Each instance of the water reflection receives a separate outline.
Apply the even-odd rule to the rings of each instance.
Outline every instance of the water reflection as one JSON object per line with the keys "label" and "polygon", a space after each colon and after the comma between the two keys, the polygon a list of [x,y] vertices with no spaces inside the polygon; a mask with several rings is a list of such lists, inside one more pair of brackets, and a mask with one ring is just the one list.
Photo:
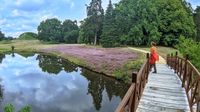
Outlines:
{"label": "water reflection", "polygon": [[[1,84],[0,86],[0,103],[2,101],[3,95],[3,88]],[[0,80],[1,80],[1,79],[0,78]]]}
{"label": "water reflection", "polygon": [[[18,109],[28,104],[32,107],[33,112],[93,112],[97,111],[104,112],[109,112],[114,111],[117,105],[118,105],[128,88],[128,84],[121,83],[113,79],[104,76],[76,66],[63,59],[57,58],[50,56],[40,54],[36,54],[24,57],[16,53],[14,58],[12,55],[5,55],[0,58],[0,77],[2,80],[0,83],[4,88],[4,90],[0,89],[2,93],[2,101],[0,105],[0,111],[6,103],[13,103],[17,109]],[[54,73],[56,75],[50,75]]]}
{"label": "water reflection", "polygon": [[105,90],[109,99],[110,102],[114,96],[118,96],[122,99],[126,92],[128,88],[127,84],[120,82],[119,82],[115,80],[102,75],[97,74],[86,69],[82,69],[82,75],[86,77],[87,78],[89,82],[88,87],[88,93],[91,94],[91,95],[93,99],[93,104],[94,104],[96,109],[99,110],[100,110],[101,106],[102,100],[103,91]]}
{"label": "water reflection", "polygon": [[1,54],[0,52],[0,63],[2,63],[2,61],[5,57],[5,54]]}
{"label": "water reflection", "polygon": [[64,70],[68,73],[72,72],[78,69],[75,69],[78,67],[72,64],[66,60],[59,58],[55,58],[54,56],[42,55],[38,55],[36,59],[39,60],[39,65],[41,69],[42,67],[42,71],[47,72],[51,74],[58,74],[61,70],[65,69]]}

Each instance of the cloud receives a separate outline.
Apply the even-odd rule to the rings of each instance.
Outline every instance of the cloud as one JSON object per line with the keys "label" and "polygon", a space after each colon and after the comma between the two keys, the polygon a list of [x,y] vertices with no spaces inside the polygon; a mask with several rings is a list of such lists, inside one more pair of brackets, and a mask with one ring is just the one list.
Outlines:
{"label": "cloud", "polygon": [[0,19],[0,25],[4,25],[6,23],[6,19],[4,18],[5,19]]}
{"label": "cloud", "polygon": [[18,10],[16,9],[15,8],[12,12],[12,16],[15,17],[20,16],[20,14]]}
{"label": "cloud", "polygon": [[197,6],[200,6],[200,0],[185,0],[191,4],[193,9],[196,9]]}
{"label": "cloud", "polygon": [[[3,33],[7,36],[12,36],[16,37],[20,35],[22,33],[28,31],[33,32],[37,32],[37,27],[40,23],[42,21],[48,18],[57,18],[62,21],[66,20],[64,19],[79,20],[77,21],[83,20],[86,16],[86,9],[85,4],[89,4],[92,0],[1,0],[0,9],[0,28]],[[102,6],[103,6],[105,10],[109,1],[110,0],[102,0]],[[114,4],[120,0],[112,0]]]}

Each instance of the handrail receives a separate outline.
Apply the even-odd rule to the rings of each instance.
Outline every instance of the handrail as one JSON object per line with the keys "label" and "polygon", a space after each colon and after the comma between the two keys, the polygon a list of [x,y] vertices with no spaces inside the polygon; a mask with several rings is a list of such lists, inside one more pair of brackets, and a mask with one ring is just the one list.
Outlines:
{"label": "handrail", "polygon": [[143,91],[148,80],[149,70],[150,70],[149,59],[149,53],[147,53],[147,59],[137,74],[133,73],[132,76],[132,83],[129,89],[124,97],[120,103],[115,111],[116,112],[136,112],[136,110],[139,104],[139,102],[141,98]]}
{"label": "handrail", "polygon": [[171,55],[170,57],[168,54],[167,59],[167,63],[170,67],[174,69],[175,73],[177,73],[177,74],[182,82],[182,87],[184,87],[186,92],[191,112],[200,112],[200,74],[198,70],[196,68],[188,59],[188,54],[185,59],[183,58],[178,57],[178,56],[177,52],[175,56]]}

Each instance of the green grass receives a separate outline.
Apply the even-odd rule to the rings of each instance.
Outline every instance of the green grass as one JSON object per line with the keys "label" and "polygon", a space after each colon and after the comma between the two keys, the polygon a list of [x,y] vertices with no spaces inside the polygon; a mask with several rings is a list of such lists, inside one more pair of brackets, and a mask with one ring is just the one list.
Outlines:
{"label": "green grass", "polygon": [[[41,42],[37,40],[11,40],[13,41],[1,42],[0,43],[0,53],[9,52],[11,52],[11,46],[15,46],[15,52],[21,52],[19,53],[28,52],[40,52],[40,49],[43,48],[50,48],[57,45],[58,44],[52,44]],[[138,52],[136,53],[139,54],[138,59],[136,59],[125,63],[123,64],[125,65],[120,68],[115,69],[112,73],[113,74],[106,74],[109,75],[114,76],[119,79],[121,79],[125,81],[130,81],[131,73],[139,71],[139,70],[145,59],[145,54]],[[53,52],[49,52],[46,54],[59,56],[68,60],[80,66],[93,70],[89,64],[84,60],[77,57],[72,56],[64,54],[60,52],[52,51]],[[101,67],[106,69],[102,69],[98,71],[95,72],[103,73],[107,70],[108,71],[106,68],[106,64],[105,67],[102,63],[103,66]],[[88,47],[95,47],[93,46],[85,46]],[[133,50],[133,52],[137,52],[135,51]],[[144,48],[143,48],[141,49],[146,49]],[[99,45],[98,47],[100,47]]]}
{"label": "green grass", "polygon": [[[157,46],[158,54],[164,58],[166,59],[167,55],[172,53],[175,54],[175,52],[178,52],[179,55],[182,56],[180,52],[176,49],[174,48],[161,46]],[[150,47],[146,47],[142,46],[144,47],[136,47],[136,48],[148,51],[150,51]]]}
{"label": "green grass", "polygon": [[145,62],[146,58],[145,54],[143,53],[141,53],[137,52],[138,56],[139,57],[135,60],[129,61],[125,63],[123,67],[115,70],[114,73],[116,78],[120,80],[122,80],[126,82],[130,82],[131,80],[131,75],[133,72],[136,73],[139,71],[143,63]]}

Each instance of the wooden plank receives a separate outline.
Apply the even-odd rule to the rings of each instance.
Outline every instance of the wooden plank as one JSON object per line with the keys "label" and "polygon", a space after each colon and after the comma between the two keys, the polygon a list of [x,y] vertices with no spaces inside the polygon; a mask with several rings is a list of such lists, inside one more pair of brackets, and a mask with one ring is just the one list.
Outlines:
{"label": "wooden plank", "polygon": [[149,79],[144,91],[141,99],[139,105],[139,109],[138,107],[137,112],[189,112],[189,105],[188,103],[186,94],[184,89],[182,88],[180,79],[178,77],[174,72],[174,71],[169,68],[168,66],[160,64],[157,64],[157,72],[159,73],[155,74],[151,73],[149,76]]}
{"label": "wooden plank", "polygon": [[177,110],[189,110],[189,106],[188,105],[174,104],[170,104],[163,102],[157,102],[146,100],[141,100],[139,107],[145,108],[149,108],[150,110],[150,106],[152,108],[158,106],[164,108],[169,108]]}
{"label": "wooden plank", "polygon": [[145,103],[143,107],[138,107],[138,108],[137,112],[190,112],[189,109],[178,109],[170,107],[162,107],[155,105],[145,105]]}

